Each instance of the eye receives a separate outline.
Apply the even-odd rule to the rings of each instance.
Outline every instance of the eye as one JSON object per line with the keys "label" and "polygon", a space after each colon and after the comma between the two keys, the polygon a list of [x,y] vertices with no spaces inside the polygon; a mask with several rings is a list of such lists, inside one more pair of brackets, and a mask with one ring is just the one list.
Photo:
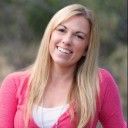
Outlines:
{"label": "eye", "polygon": [[84,37],[80,35],[76,35],[76,36],[78,39],[82,39],[83,41]]}
{"label": "eye", "polygon": [[56,30],[59,32],[63,33],[67,31],[63,28],[57,28]]}
{"label": "eye", "polygon": [[63,32],[65,32],[65,29],[60,28],[59,30],[58,28],[58,31]]}

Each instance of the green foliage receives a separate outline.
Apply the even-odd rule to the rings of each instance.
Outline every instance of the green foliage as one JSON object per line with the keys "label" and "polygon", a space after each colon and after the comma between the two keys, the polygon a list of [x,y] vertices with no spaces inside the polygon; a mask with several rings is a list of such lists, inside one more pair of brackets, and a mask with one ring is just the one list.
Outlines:
{"label": "green foliage", "polygon": [[[98,1],[90,0],[40,0],[2,0],[3,5],[2,8],[2,19],[6,19],[3,16],[6,16],[6,14],[9,16],[7,20],[1,23],[1,26],[5,26],[5,24],[8,21],[12,21],[13,18],[14,22],[11,25],[8,22],[6,25],[10,25],[10,26],[14,24],[14,31],[19,31],[21,38],[24,37],[24,40],[27,39],[31,40],[31,39],[40,40],[43,33],[49,21],[55,12],[59,10],[61,8],[69,4],[76,3],[80,3],[89,7],[96,13],[99,24],[99,26],[102,44],[113,45],[111,48],[110,53],[115,49],[112,48],[114,48],[117,43],[117,42],[121,42],[126,43],[127,34],[126,31],[127,22],[127,18],[126,14],[127,10],[126,0],[118,0],[114,1],[108,0],[96,0]],[[17,20],[19,9],[22,14],[25,20],[26,21],[19,24],[18,24],[20,22]],[[25,29],[22,33],[19,29],[21,28],[17,25],[20,25],[24,26],[29,29],[28,30],[28,39],[27,38],[27,36],[25,36]],[[12,33],[12,31],[10,27],[9,26],[9,31],[11,36]],[[15,37],[15,33],[13,33],[12,37],[16,38]],[[9,14],[10,15],[7,14],[8,10],[11,10]],[[0,30],[1,35],[3,31],[4,30]]]}
{"label": "green foliage", "polygon": [[36,1],[30,0],[26,3],[25,14],[27,15],[25,15],[30,27],[36,36],[38,38],[36,39],[41,38],[43,32],[47,25],[49,21],[56,11],[57,11],[61,8],[65,6],[65,4],[69,4],[74,2],[70,1],[70,2],[67,0],[64,1],[60,0],[46,0],[42,1],[38,0]]}
{"label": "green foliage", "polygon": [[30,7],[28,11],[27,9],[27,13],[25,14],[27,14],[27,18],[29,25],[32,29],[36,35],[37,36],[41,37],[43,32],[47,25],[47,23],[50,19],[51,18],[51,14],[47,12],[47,11],[40,7],[34,6],[31,8]]}
{"label": "green foliage", "polygon": [[14,4],[15,0],[5,0],[4,2],[7,4]]}

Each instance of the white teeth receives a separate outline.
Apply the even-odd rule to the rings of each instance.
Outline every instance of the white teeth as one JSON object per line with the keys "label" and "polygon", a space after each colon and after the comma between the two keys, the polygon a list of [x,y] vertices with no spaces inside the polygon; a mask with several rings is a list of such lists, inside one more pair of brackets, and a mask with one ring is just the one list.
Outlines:
{"label": "white teeth", "polygon": [[61,48],[63,47],[58,47],[58,50],[64,53],[69,54],[71,53],[71,51],[67,49]]}

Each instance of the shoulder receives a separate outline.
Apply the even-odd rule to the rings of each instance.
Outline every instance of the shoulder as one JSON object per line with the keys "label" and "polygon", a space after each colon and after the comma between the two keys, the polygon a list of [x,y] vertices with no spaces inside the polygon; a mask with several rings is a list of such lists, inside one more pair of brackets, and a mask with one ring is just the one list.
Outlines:
{"label": "shoulder", "polygon": [[22,78],[28,76],[30,74],[28,70],[24,70],[26,71],[21,71],[13,72],[7,75],[7,78],[15,78],[13,79]]}
{"label": "shoulder", "polygon": [[100,68],[99,71],[99,80],[100,94],[101,102],[106,96],[110,95],[108,96],[112,95],[120,93],[119,92],[119,91],[116,81],[111,72],[105,69]]}
{"label": "shoulder", "polygon": [[112,76],[111,72],[108,70],[103,68],[99,68],[98,72],[99,74],[100,80],[111,78]]}
{"label": "shoulder", "polygon": [[11,88],[9,89],[13,88],[17,89],[18,88],[21,86],[24,86],[25,83],[28,82],[30,74],[29,71],[18,71],[20,72],[15,72],[8,74],[5,78],[2,83],[1,88]]}
{"label": "shoulder", "polygon": [[27,71],[24,71],[14,72],[7,75],[3,81],[12,81],[18,83],[16,82],[21,81],[25,79],[28,79],[30,74],[29,71],[25,70]]}
{"label": "shoulder", "polygon": [[102,85],[103,83],[104,87],[106,84],[106,86],[112,84],[112,85],[115,84],[115,80],[111,72],[106,69],[100,68],[99,68],[98,72],[100,84]]}

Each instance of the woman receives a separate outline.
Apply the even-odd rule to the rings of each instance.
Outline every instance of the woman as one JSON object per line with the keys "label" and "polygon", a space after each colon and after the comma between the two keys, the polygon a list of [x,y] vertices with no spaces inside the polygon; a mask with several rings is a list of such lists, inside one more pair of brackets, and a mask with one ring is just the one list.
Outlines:
{"label": "woman", "polygon": [[37,58],[31,68],[25,71],[14,73],[10,75],[3,81],[2,86],[0,92],[0,128],[39,128],[37,127],[44,128],[83,128],[81,127],[95,128],[99,120],[104,128],[126,128],[126,124],[123,117],[120,100],[119,94],[117,86],[110,73],[104,69],[98,68],[98,64],[97,60],[98,56],[99,44],[97,32],[97,28],[94,16],[92,11],[81,5],[77,4],[73,4],[66,7],[57,12],[53,17],[49,23],[43,36]]}

